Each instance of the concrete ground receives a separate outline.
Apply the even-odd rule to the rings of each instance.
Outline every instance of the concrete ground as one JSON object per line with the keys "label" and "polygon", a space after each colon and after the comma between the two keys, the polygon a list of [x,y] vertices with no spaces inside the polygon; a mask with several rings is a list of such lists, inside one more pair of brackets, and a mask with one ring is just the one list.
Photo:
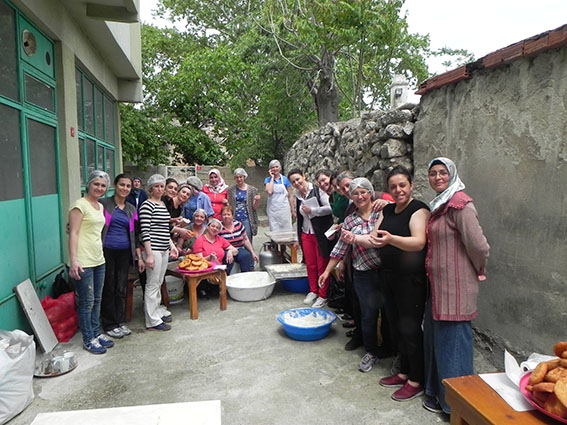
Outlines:
{"label": "concrete ground", "polygon": [[[141,288],[136,287],[133,320],[129,324],[134,334],[119,340],[105,355],[93,355],[83,350],[78,332],[69,343],[59,345],[56,350],[74,351],[78,358],[79,366],[68,374],[53,378],[34,379],[35,399],[27,409],[11,421],[10,425],[30,424],[38,413],[46,412],[221,399],[223,425],[238,424],[387,424],[422,425],[443,423],[442,416],[424,411],[421,397],[403,404],[390,399],[392,390],[378,386],[378,379],[389,374],[391,359],[383,360],[368,373],[358,372],[358,363],[364,352],[362,348],[347,353],[343,348],[348,339],[340,321],[335,322],[328,338],[314,342],[299,342],[287,338],[276,318],[276,314],[286,309],[302,306],[303,295],[285,291],[278,282],[272,296],[264,301],[249,303],[236,302],[229,298],[227,311],[220,311],[218,297],[199,301],[199,320],[190,320],[187,300],[169,307],[173,314],[172,330],[167,332],[149,332],[144,327]],[[477,351],[475,355],[475,365],[478,373],[492,371],[494,367]],[[253,244],[258,251],[266,239],[262,232],[268,230],[263,226]]]}

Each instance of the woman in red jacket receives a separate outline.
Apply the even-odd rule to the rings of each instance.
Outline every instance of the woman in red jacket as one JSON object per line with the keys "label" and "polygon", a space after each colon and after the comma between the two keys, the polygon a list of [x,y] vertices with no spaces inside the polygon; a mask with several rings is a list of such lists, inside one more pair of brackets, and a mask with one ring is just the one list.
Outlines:
{"label": "woman in red jacket", "polygon": [[471,322],[477,315],[478,282],[485,280],[485,269],[489,251],[489,246],[478,221],[478,215],[471,198],[463,192],[464,185],[458,176],[455,164],[450,159],[440,157],[430,161],[428,177],[430,185],[437,194],[430,204],[431,214],[427,227],[427,243],[426,268],[429,284],[429,289],[424,318],[425,390],[428,397],[423,403],[424,408],[435,413],[444,412],[450,415],[450,408],[445,399],[445,389],[441,383],[443,379],[474,374],[473,361],[473,343]]}
{"label": "woman in red jacket", "polygon": [[209,183],[204,185],[202,191],[204,193],[210,198],[215,218],[220,221],[222,219],[221,212],[222,207],[228,204],[228,191],[227,193],[228,186],[223,179],[219,170],[215,168],[210,170],[208,175],[209,177]]}

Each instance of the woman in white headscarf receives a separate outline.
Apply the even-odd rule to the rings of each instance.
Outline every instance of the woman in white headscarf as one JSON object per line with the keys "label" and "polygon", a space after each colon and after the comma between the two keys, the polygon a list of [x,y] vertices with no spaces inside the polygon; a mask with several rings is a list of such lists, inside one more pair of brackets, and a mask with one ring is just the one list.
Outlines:
{"label": "woman in white headscarf", "polygon": [[223,179],[219,170],[215,168],[210,170],[208,174],[209,178],[209,183],[204,185],[202,191],[210,198],[213,210],[214,210],[214,218],[220,221],[221,219],[221,211],[222,207],[228,204],[227,193],[228,186]]}
{"label": "woman in white headscarf", "polygon": [[427,226],[427,244],[426,267],[429,284],[424,320],[425,386],[425,392],[428,397],[422,404],[428,411],[450,413],[450,408],[445,399],[445,389],[441,383],[443,379],[474,374],[473,361],[473,343],[471,322],[477,315],[478,282],[485,280],[485,269],[489,251],[489,246],[478,221],[478,215],[471,198],[462,191],[465,187],[459,178],[455,165],[450,159],[440,157],[432,160],[429,165],[428,179],[432,188],[437,194],[430,204],[431,213]]}
{"label": "woman in white headscarf", "polygon": [[290,183],[286,176],[281,175],[281,163],[277,160],[272,160],[269,164],[269,171],[270,177],[267,177],[264,182],[265,186],[265,190],[268,195],[267,206],[266,210],[270,227],[270,231],[292,231],[292,217],[295,218],[296,212],[293,206],[293,195]]}

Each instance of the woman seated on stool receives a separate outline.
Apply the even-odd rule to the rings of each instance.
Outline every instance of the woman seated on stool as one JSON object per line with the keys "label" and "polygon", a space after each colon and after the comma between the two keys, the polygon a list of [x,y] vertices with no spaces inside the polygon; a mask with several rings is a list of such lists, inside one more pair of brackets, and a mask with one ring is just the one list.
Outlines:
{"label": "woman seated on stool", "polygon": [[234,258],[234,261],[227,266],[227,275],[231,272],[234,262],[238,263],[242,272],[254,271],[254,261],[258,262],[259,260],[249,239],[243,224],[239,221],[234,219],[234,213],[232,207],[228,205],[221,208],[222,224],[222,229],[219,234],[222,237],[228,241],[238,252]]}
{"label": "woman seated on stool", "polygon": [[[234,260],[234,256],[238,254],[238,250],[231,245],[228,241],[219,235],[222,225],[220,221],[214,218],[211,218],[207,226],[207,231],[201,236],[197,238],[193,246],[193,253],[199,254],[209,261],[212,261],[218,263],[231,264]],[[206,296],[206,292],[203,290],[198,290],[198,296]]]}

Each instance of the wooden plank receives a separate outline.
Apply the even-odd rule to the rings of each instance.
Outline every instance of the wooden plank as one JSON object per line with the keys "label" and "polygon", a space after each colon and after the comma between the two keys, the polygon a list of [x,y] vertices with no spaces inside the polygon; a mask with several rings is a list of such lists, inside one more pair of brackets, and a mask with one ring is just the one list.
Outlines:
{"label": "wooden plank", "polygon": [[42,307],[36,292],[30,279],[26,279],[25,281],[17,285],[14,289],[17,297],[32,328],[37,341],[43,352],[48,353],[59,343],[57,339]]}

